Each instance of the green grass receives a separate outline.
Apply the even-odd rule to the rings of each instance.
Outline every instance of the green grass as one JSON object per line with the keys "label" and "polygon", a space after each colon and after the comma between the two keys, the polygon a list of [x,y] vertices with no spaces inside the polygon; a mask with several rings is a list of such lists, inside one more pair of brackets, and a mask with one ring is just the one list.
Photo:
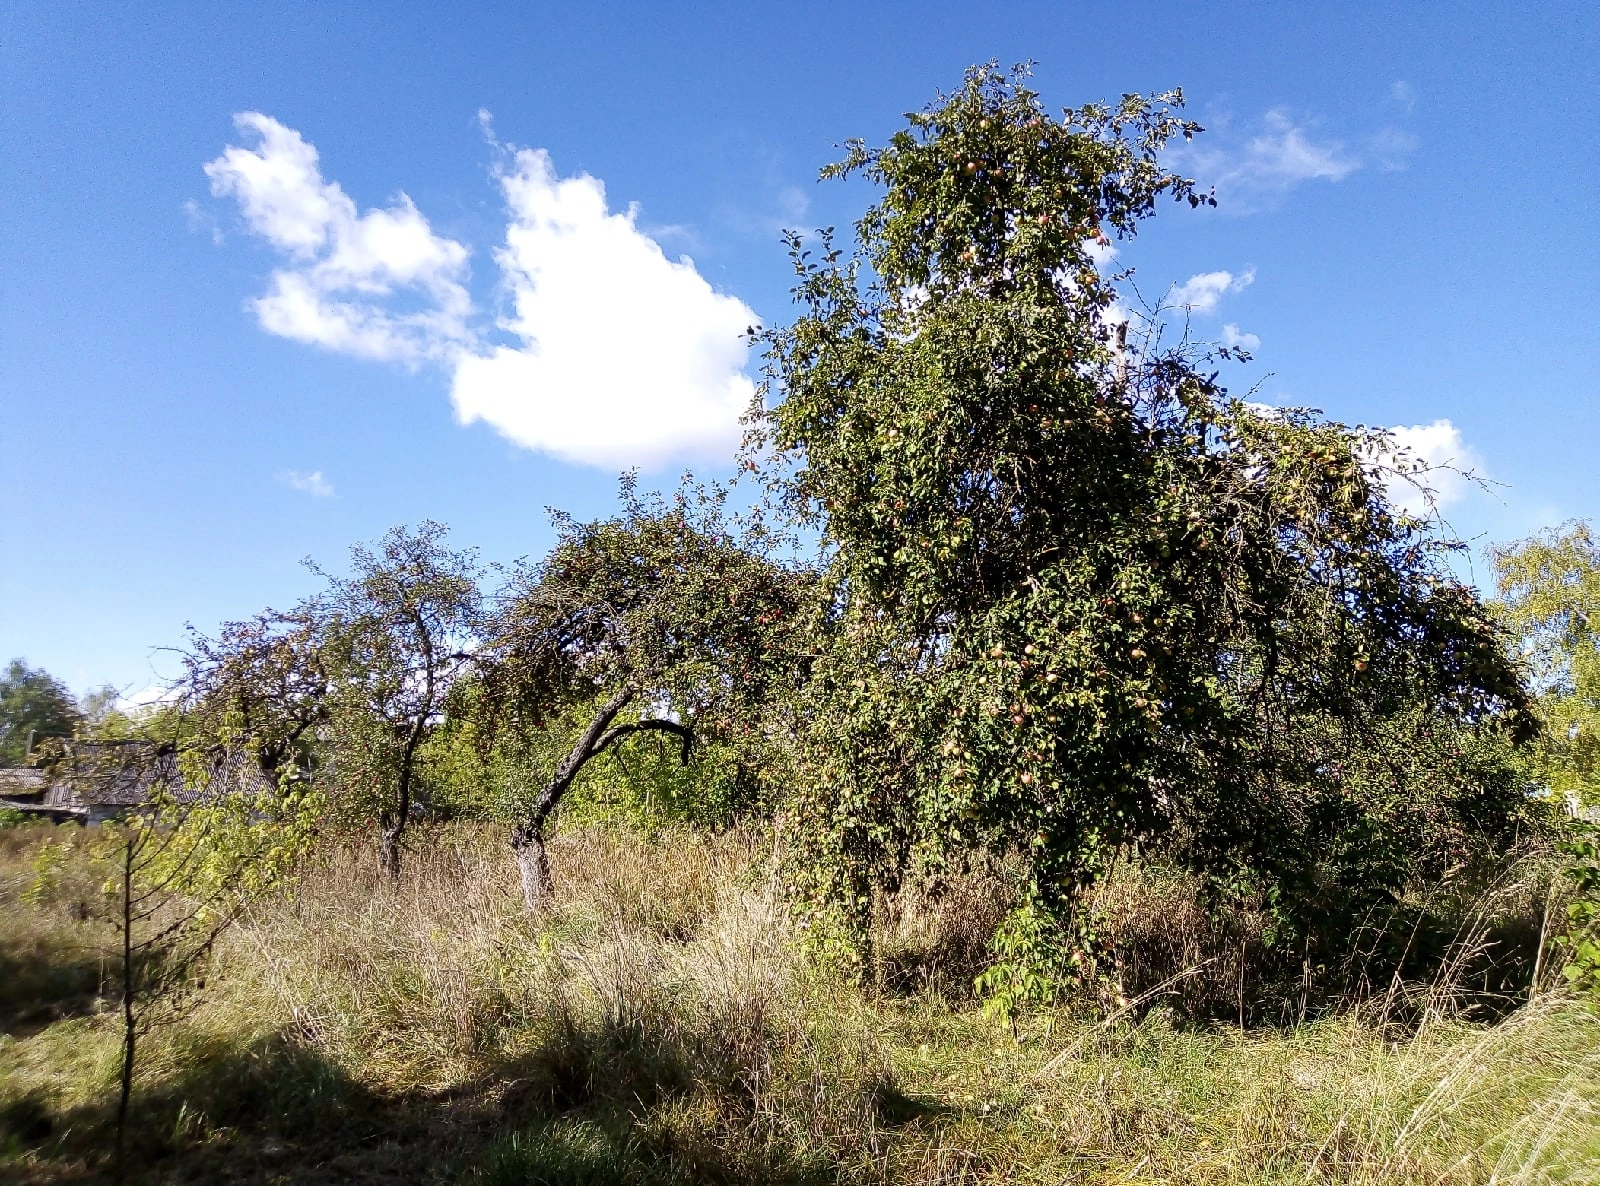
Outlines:
{"label": "green grass", "polygon": [[[1489,1024],[1473,1024],[1419,993],[1402,1030],[1378,1000],[1289,1028],[1184,1019],[1175,996],[1108,1026],[1081,1009],[1031,1015],[1014,1031],[984,1017],[961,990],[974,955],[971,937],[994,912],[993,884],[904,912],[879,940],[905,974],[880,991],[861,991],[805,963],[771,891],[760,838],[583,831],[563,835],[554,853],[559,905],[546,919],[525,916],[502,838],[490,830],[446,829],[426,839],[398,890],[378,882],[366,851],[332,851],[229,935],[192,1010],[146,1036],[134,1116],[131,1182],[440,1183],[858,1182],[863,1183],[1585,1183],[1600,1181],[1600,1018],[1551,992]],[[117,1061],[115,1021],[86,962],[106,937],[90,871],[72,854],[37,893],[37,851],[50,830],[22,839],[0,841],[0,962],[25,972],[0,990],[0,1179],[24,1184],[103,1181]],[[1169,941],[1182,894],[1162,883],[1163,912],[1120,901],[1130,916],[1159,914]]]}

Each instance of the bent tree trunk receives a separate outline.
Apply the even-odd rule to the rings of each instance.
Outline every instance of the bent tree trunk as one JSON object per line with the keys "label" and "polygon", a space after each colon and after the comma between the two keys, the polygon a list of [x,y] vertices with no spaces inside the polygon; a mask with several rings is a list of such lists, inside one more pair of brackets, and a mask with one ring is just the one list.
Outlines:
{"label": "bent tree trunk", "polygon": [[546,845],[546,830],[550,816],[585,764],[617,740],[634,732],[653,730],[672,733],[682,740],[682,761],[688,762],[692,740],[690,728],[674,720],[648,719],[617,725],[612,724],[616,717],[638,694],[633,688],[626,688],[617,692],[602,704],[565,759],[559,764],[525,816],[512,830],[511,844],[517,860],[526,907],[532,912],[543,911],[553,890]]}
{"label": "bent tree trunk", "polygon": [[517,861],[526,906],[531,911],[541,911],[553,889],[544,835],[544,820],[529,820],[518,825],[513,829],[511,841]]}

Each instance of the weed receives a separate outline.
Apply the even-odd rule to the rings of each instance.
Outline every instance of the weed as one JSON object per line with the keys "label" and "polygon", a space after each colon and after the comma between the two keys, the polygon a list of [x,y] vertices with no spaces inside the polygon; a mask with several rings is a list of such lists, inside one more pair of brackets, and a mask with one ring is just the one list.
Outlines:
{"label": "weed", "polygon": [[[1527,862],[1480,882],[1475,909],[1434,901],[1429,917],[1460,932],[1447,986],[1371,980],[1364,993],[1274,1014],[1264,988],[1250,1005],[1256,1025],[1236,1025],[1239,918],[1218,920],[1197,907],[1193,885],[1174,872],[1127,870],[1109,882],[1098,907],[1128,1008],[1059,1007],[1021,1016],[1016,1033],[983,1017],[970,997],[970,976],[985,955],[977,938],[1010,904],[1003,865],[976,866],[944,887],[920,886],[884,910],[878,947],[890,972],[863,990],[805,963],[770,884],[770,847],[758,836],[579,828],[555,837],[555,903],[542,919],[528,915],[501,833],[457,825],[420,836],[398,887],[378,875],[365,851],[332,846],[228,935],[215,954],[205,1004],[185,1021],[152,1033],[145,1047],[131,1153],[135,1181],[508,1183],[827,1182],[932,1184],[966,1182],[1366,1183],[1580,1183],[1600,1178],[1600,1017],[1521,972],[1520,1007],[1489,1012],[1471,1004],[1517,935],[1565,909]],[[91,1005],[64,1011],[22,998],[71,991],[38,977],[10,999],[33,1020],[0,1038],[0,1176],[23,1183],[97,1180],[115,1082],[116,1032]],[[23,903],[39,841],[0,848],[0,954],[18,966],[28,952],[69,951],[79,894],[77,858],[61,860],[50,895]]]}

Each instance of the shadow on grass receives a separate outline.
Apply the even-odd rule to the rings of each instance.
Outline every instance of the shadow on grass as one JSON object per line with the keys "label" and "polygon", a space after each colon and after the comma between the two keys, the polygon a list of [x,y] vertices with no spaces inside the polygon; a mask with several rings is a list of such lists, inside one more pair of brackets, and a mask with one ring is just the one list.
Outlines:
{"label": "shadow on grass", "polygon": [[492,1143],[470,1172],[470,1180],[481,1186],[622,1186],[628,1183],[648,1181],[659,1177],[636,1137],[592,1120],[556,1118],[532,1124]]}
{"label": "shadow on grass", "polygon": [[[127,1133],[129,1182],[221,1182],[270,1180],[302,1150],[362,1143],[384,1129],[387,1107],[319,1056],[274,1036],[237,1046],[215,1037],[198,1040],[188,1048],[183,1074],[137,1085]],[[87,1106],[63,1107],[47,1092],[37,1091],[0,1102],[0,1177],[9,1182],[96,1183],[111,1179],[115,1104],[114,1090]]]}
{"label": "shadow on grass", "polygon": [[907,1095],[890,1085],[886,1085],[879,1090],[875,1103],[878,1116],[884,1126],[890,1128],[902,1128],[920,1121],[949,1120],[961,1114],[959,1110],[941,1102]]}
{"label": "shadow on grass", "polygon": [[[128,1184],[322,1183],[462,1183],[476,1186],[607,1186],[614,1183],[761,1182],[807,1186],[835,1181],[840,1175],[821,1144],[763,1128],[755,1107],[737,1083],[707,1084],[704,1062],[661,1041],[647,1047],[590,1034],[546,1043],[539,1051],[449,1092],[378,1093],[292,1037],[274,1033],[246,1042],[190,1033],[184,1040],[180,1071],[138,1085],[127,1134]],[[0,1084],[0,1179],[18,1186],[85,1186],[112,1181],[113,1092],[89,1106],[64,1107],[46,1090],[8,1097]],[[929,1114],[924,1107],[881,1084],[866,1103],[876,1124],[891,1128]]]}
{"label": "shadow on grass", "polygon": [[21,1038],[64,1018],[88,1015],[98,1011],[105,970],[100,955],[92,949],[55,939],[36,936],[0,938],[0,1033]]}
{"label": "shadow on grass", "polygon": [[641,1132],[636,1118],[627,1114],[543,1116],[495,1140],[480,1151],[462,1160],[455,1181],[481,1186],[658,1186],[688,1182],[728,1184],[759,1182],[793,1186],[818,1186],[835,1181],[836,1175],[828,1165],[772,1156],[730,1156],[701,1142],[676,1140],[660,1132]]}

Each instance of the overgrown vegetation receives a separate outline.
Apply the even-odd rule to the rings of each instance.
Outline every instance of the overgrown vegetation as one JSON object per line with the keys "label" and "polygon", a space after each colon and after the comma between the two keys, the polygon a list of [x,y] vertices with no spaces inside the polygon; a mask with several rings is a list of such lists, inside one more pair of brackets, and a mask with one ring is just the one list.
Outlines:
{"label": "overgrown vegetation", "polygon": [[[1130,237],[1162,198],[1210,200],[1161,164],[1164,144],[1199,133],[1174,94],[1047,114],[1021,72],[984,67],[876,150],[854,141],[828,176],[862,174],[880,190],[847,253],[828,235],[792,241],[800,316],[763,336],[770,370],[740,461],[760,495],[738,514],[730,490],[687,482],[670,500],[624,485],[618,514],[587,523],[556,514],[557,544],[543,560],[503,572],[454,547],[440,524],[393,531],[305,601],[192,637],[182,679],[159,705],[130,716],[15,663],[0,688],[4,753],[87,786],[130,762],[153,791],[120,822],[80,830],[0,817],[0,1170],[23,1182],[93,1181],[126,1161],[134,1180],[348,1182],[1587,1182],[1600,1177],[1600,857],[1579,816],[1594,803],[1597,552],[1582,524],[1496,552],[1497,600],[1458,580],[1442,524],[1397,509],[1391,484],[1428,478],[1381,433],[1233,398],[1209,368],[1227,350],[1179,340],[1104,265],[1109,236]],[[129,1108],[129,1157],[110,1156],[107,1132]],[[78,736],[29,748],[23,728]]]}
{"label": "overgrown vegetation", "polygon": [[[1101,890],[1104,932],[1121,953],[1130,1007],[1072,1004],[1028,1013],[1014,1034],[972,1007],[970,977],[1015,885],[1005,869],[973,869],[936,901],[908,889],[874,938],[900,972],[882,991],[866,991],[805,959],[774,879],[774,854],[760,831],[569,829],[553,837],[553,900],[539,916],[527,914],[502,831],[456,824],[421,834],[398,887],[385,880],[362,845],[324,849],[285,891],[258,905],[218,946],[199,1011],[150,1035],[133,1116],[134,1181],[458,1182],[819,1181],[880,1182],[1060,1181],[1277,1182],[1587,1182],[1600,1164],[1600,1019],[1556,992],[1529,997],[1532,953],[1550,901],[1549,865],[1524,858],[1493,887],[1443,886],[1429,904],[1454,979],[1395,980],[1384,963],[1352,968],[1341,1010],[1249,1028],[1194,1019],[1236,1013],[1239,975],[1260,935],[1258,917],[1218,923],[1194,907],[1193,887],[1174,874],[1124,871]],[[0,1166],[17,1182],[80,1181],[104,1166],[103,1122],[114,1098],[118,1028],[96,1003],[96,967],[72,969],[115,903],[102,899],[78,847],[38,893],[37,857],[76,829],[27,828],[4,834],[4,950],[78,978],[81,995],[56,997],[67,1016],[25,1015],[8,982],[7,1037],[0,1049]],[[1515,955],[1522,969],[1483,993],[1484,974]]]}

